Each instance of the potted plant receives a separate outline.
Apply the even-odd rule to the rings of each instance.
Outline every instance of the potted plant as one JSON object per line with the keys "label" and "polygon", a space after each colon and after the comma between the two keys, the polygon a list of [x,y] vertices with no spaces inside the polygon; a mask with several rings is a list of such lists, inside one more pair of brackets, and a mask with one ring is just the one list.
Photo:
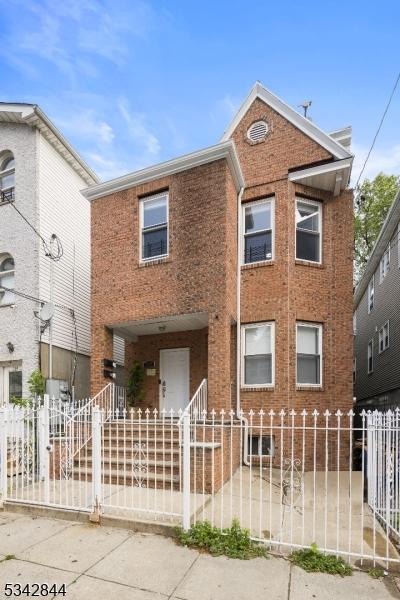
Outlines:
{"label": "potted plant", "polygon": [[139,361],[134,361],[132,365],[129,370],[129,373],[127,385],[127,397],[128,403],[130,407],[134,407],[138,403],[142,401],[144,397],[144,390],[143,386],[144,380],[144,370]]}

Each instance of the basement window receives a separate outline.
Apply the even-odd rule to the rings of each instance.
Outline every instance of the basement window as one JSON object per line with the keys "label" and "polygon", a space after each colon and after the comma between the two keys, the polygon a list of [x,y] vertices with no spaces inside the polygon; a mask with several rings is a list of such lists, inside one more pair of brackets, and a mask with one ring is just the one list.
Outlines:
{"label": "basement window", "polygon": [[319,263],[321,262],[321,204],[316,202],[303,199],[296,199],[296,259],[304,260]]}
{"label": "basement window", "polygon": [[168,194],[167,192],[153,196],[144,198],[140,202],[141,251],[141,260],[145,261],[152,260],[168,256]]}
{"label": "basement window", "polygon": [[249,454],[252,456],[266,456],[273,457],[275,452],[275,436],[267,435],[262,435],[260,436],[249,436]]}

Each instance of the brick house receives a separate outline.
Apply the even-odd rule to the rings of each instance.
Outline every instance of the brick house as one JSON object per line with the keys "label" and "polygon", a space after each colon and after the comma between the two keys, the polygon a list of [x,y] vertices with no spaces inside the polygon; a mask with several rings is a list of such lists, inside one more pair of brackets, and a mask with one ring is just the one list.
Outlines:
{"label": "brick house", "polygon": [[351,128],[327,134],[257,82],[217,145],[88,188],[84,193],[91,202],[92,236],[92,340],[91,379],[92,393],[96,393],[108,383],[103,361],[113,357],[113,335],[125,339],[125,369],[137,359],[145,370],[143,408],[170,409],[184,408],[203,379],[208,380],[208,410],[304,409],[347,410],[352,407],[352,309],[353,195],[348,186],[353,156],[349,152]]}

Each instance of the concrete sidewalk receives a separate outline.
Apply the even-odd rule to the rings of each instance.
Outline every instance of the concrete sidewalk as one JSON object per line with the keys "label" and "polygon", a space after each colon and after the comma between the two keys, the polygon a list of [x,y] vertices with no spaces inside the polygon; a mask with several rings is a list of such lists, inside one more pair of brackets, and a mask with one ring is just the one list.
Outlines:
{"label": "concrete sidewalk", "polygon": [[[242,600],[258,598],[272,600],[297,600],[310,599],[325,600],[348,599],[379,600],[400,599],[400,594],[394,578],[386,577],[382,580],[374,580],[368,574],[356,572],[352,577],[343,578],[319,574],[308,574],[281,558],[257,559],[246,561],[233,560],[222,557],[215,558],[176,545],[173,540],[151,534],[140,534],[127,530],[38,517],[33,517],[10,512],[0,512],[0,570],[0,598],[4,595],[5,583],[66,583],[68,600],[104,599],[113,597],[119,600],[145,600],[171,598],[186,600]],[[4,560],[6,555],[15,555],[11,560]]]}

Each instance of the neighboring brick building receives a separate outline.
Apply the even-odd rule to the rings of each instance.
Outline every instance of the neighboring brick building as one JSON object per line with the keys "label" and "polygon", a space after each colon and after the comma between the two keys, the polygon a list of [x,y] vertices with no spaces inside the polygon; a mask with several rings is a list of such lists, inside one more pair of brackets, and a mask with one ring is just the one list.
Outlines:
{"label": "neighboring brick building", "polygon": [[126,338],[125,368],[137,359],[145,368],[145,398],[141,406],[155,408],[184,408],[203,378],[208,379],[208,409],[310,409],[349,410],[352,406],[352,259],[353,239],[352,192],[347,189],[353,157],[349,152],[350,129],[341,130],[328,135],[257,83],[222,138],[216,146],[88,188],[84,194],[92,201],[92,393],[99,391],[109,380],[104,377],[103,359],[113,357],[113,334]]}

